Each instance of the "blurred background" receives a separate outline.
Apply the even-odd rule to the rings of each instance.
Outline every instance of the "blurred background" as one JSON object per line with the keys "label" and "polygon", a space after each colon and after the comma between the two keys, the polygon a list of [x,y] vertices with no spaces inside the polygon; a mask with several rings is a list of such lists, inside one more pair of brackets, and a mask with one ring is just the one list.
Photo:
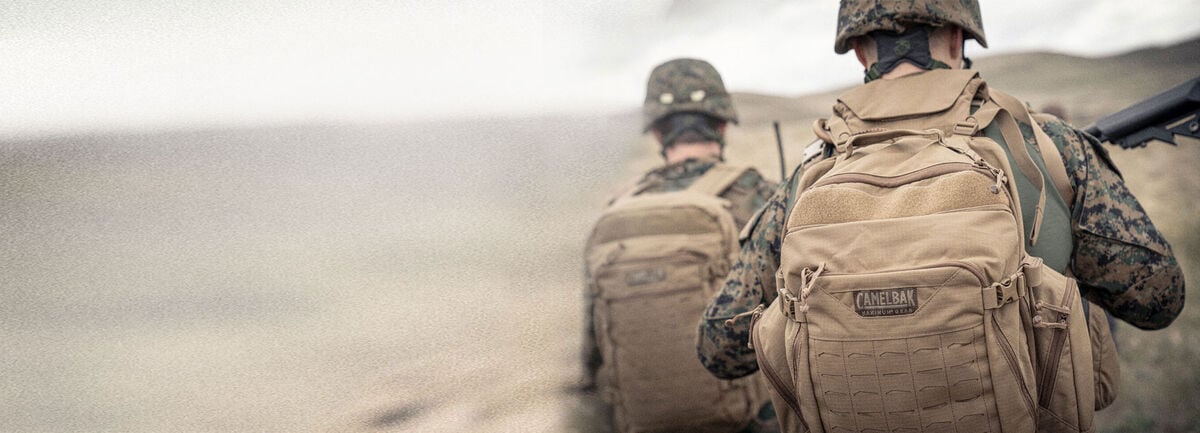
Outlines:
{"label": "blurred background", "polygon": [[[13,0],[0,5],[0,344],[0,432],[61,432],[592,431],[596,414],[570,391],[577,377],[581,319],[582,244],[607,195],[623,181],[659,163],[656,145],[640,134],[638,112],[651,67],[681,55],[706,58],[722,72],[743,120],[730,131],[727,158],[779,179],[771,121],[781,121],[789,169],[797,164],[814,118],[825,116],[839,92],[862,81],[856,59],[832,54],[837,3],[823,0],[469,1],[42,1]],[[982,4],[990,50],[969,42],[967,52],[989,83],[1040,107],[1055,103],[1080,127],[1200,73],[1200,0],[1133,2],[1118,0],[1009,1]],[[1100,414],[1101,431],[1200,431],[1200,315],[1190,306],[1172,327],[1158,332],[1119,329],[1124,383],[1116,405]],[[1193,286],[1200,283],[1200,148],[1153,145],[1142,150],[1111,150],[1128,183],[1172,244]]]}

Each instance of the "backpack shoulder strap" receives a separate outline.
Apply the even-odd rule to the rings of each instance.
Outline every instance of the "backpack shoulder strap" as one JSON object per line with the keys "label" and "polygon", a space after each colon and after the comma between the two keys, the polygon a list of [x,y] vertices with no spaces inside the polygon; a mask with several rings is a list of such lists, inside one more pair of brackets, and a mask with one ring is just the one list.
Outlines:
{"label": "backpack shoulder strap", "polygon": [[1054,142],[1044,131],[1031,112],[1026,109],[1025,105],[1015,98],[1002,92],[991,90],[993,97],[1000,103],[1016,118],[1021,119],[1029,123],[1032,129],[1048,175],[1052,183],[1059,193],[1062,199],[1069,204],[1073,201],[1074,189],[1066,170],[1065,164],[1060,152]]}
{"label": "backpack shoulder strap", "polygon": [[1073,205],[1074,199],[1074,187],[1067,172],[1065,163],[1059,150],[1056,144],[1045,132],[1030,112],[1030,122],[1037,137],[1037,141],[1042,154],[1050,178],[1063,199],[1069,206]]}
{"label": "backpack shoulder strap", "polygon": [[716,164],[690,185],[686,190],[698,192],[714,196],[718,196],[731,186],[735,182],[746,172],[750,167],[732,166],[724,164]]}
{"label": "backpack shoulder strap", "polygon": [[[1024,137],[1017,122],[1018,118],[1030,119],[1028,111],[1023,103],[1013,97],[998,91],[990,90],[989,94],[991,99],[999,106],[1000,111],[994,114],[994,121],[998,127],[1015,162],[1025,177],[1031,181],[1038,190],[1039,197],[1035,211],[1033,226],[1030,232],[1029,242],[1031,246],[1036,245],[1045,209],[1045,177],[1030,155]],[[1040,128],[1035,122],[1031,127],[1035,132],[1035,137],[1038,141],[1043,140],[1036,135]]]}
{"label": "backpack shoulder strap", "polygon": [[643,192],[653,185],[653,182],[649,181],[645,176],[640,176],[618,188],[612,195],[608,196],[607,205],[610,206],[624,199],[635,196]]}

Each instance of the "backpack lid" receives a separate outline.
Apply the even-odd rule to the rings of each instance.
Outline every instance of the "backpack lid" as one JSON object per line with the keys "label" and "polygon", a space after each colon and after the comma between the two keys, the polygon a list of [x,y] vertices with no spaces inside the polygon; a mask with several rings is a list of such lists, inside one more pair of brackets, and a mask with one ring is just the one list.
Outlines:
{"label": "backpack lid", "polygon": [[877,80],[851,90],[840,96],[839,100],[859,118],[865,120],[881,120],[904,116],[927,115],[944,111],[954,106],[967,87],[978,75],[977,71],[965,70],[942,70],[938,69],[891,80]]}

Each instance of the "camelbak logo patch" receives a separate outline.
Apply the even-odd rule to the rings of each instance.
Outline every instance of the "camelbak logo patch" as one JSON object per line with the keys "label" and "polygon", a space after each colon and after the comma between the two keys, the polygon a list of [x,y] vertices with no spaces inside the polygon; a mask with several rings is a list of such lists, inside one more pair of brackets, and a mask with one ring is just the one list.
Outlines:
{"label": "camelbak logo patch", "polygon": [[914,313],[918,307],[917,293],[915,288],[896,288],[898,289],[868,290],[854,292],[854,304],[855,310],[861,317],[871,317],[904,315]]}
{"label": "camelbak logo patch", "polygon": [[651,268],[647,269],[639,269],[627,272],[625,276],[625,282],[627,286],[636,286],[650,284],[665,280],[667,275],[666,270],[662,268]]}

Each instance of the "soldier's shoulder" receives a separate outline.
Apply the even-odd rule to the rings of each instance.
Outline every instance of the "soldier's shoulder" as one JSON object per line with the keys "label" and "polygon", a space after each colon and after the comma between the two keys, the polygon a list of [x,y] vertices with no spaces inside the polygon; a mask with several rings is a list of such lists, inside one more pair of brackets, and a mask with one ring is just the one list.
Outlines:
{"label": "soldier's shoulder", "polygon": [[1075,163],[1083,165],[1086,153],[1094,154],[1104,166],[1120,175],[1120,173],[1108,152],[1099,140],[1081,129],[1077,128],[1058,116],[1045,112],[1031,111],[1032,116],[1041,128],[1063,152],[1065,156],[1076,161],[1068,161],[1068,164]]}
{"label": "soldier's shoulder", "polygon": [[[1062,141],[1079,141],[1079,136],[1083,132],[1076,128],[1063,119],[1053,114],[1031,110],[1030,114],[1041,129],[1057,142]],[[1056,143],[1061,146],[1065,143]]]}

